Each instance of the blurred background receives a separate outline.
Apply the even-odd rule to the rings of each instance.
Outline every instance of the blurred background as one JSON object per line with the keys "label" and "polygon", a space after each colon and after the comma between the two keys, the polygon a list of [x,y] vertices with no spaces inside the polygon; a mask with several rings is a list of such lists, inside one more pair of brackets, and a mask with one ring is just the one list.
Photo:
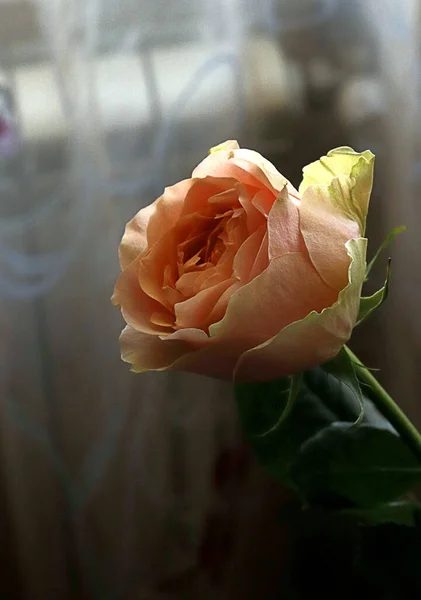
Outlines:
{"label": "blurred background", "polygon": [[[280,494],[249,459],[239,436],[230,385],[181,374],[133,376],[120,360],[118,338],[123,322],[109,300],[118,271],[117,248],[126,220],[160,194],[163,187],[189,175],[211,146],[230,138],[267,156],[297,186],[302,167],[335,146],[350,145],[359,151],[370,148],[378,157],[369,223],[370,257],[391,228],[405,224],[409,229],[392,244],[392,285],[388,302],[353,338],[352,347],[369,366],[380,368],[379,378],[417,424],[421,425],[420,381],[421,337],[421,225],[420,0],[0,0],[0,599],[41,599],[265,599],[282,560],[282,541],[274,524]],[[376,268],[367,291],[383,283],[387,252]]]}

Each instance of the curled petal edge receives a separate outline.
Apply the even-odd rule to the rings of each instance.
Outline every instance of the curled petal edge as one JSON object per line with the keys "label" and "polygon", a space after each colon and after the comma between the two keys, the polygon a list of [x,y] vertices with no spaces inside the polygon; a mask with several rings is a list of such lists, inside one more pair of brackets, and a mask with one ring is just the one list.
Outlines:
{"label": "curled petal edge", "polygon": [[234,370],[234,381],[262,381],[286,376],[321,364],[334,357],[348,340],[356,323],[358,314],[361,291],[364,280],[367,242],[367,238],[357,238],[348,241],[345,245],[351,260],[348,272],[348,284],[340,293],[335,303],[319,312],[313,311],[304,318],[287,326],[271,339],[243,353],[240,357]]}

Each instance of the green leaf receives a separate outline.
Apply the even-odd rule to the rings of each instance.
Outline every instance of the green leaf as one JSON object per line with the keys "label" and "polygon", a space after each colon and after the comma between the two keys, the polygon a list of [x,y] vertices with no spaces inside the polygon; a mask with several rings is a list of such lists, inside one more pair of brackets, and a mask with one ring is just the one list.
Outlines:
{"label": "green leaf", "polygon": [[388,295],[390,281],[391,267],[391,261],[389,258],[387,269],[386,278],[384,286],[372,295],[368,297],[361,297],[360,302],[359,312],[357,320],[357,325],[359,324],[369,317],[375,310],[381,306],[386,299]]}
{"label": "green leaf", "polygon": [[298,396],[301,387],[302,379],[302,373],[299,373],[287,378],[288,386],[283,393],[286,395],[286,403],[283,409],[284,402],[281,402],[281,412],[279,417],[275,424],[269,429],[260,435],[265,436],[271,433],[274,433],[288,417],[292,410],[294,406]]}
{"label": "green leaf", "polygon": [[345,345],[338,354],[330,361],[323,366],[325,372],[337,379],[339,385],[346,385],[354,396],[358,403],[359,413],[354,425],[359,425],[364,417],[364,402],[359,380],[357,377],[353,361],[346,348]]}
{"label": "green leaf", "polygon": [[356,508],[344,509],[340,511],[341,514],[355,519],[362,524],[377,525],[388,523],[393,523],[398,525],[413,526],[417,526],[421,521],[421,508],[417,503],[405,500],[382,504],[374,508]]}
{"label": "green leaf", "polygon": [[310,498],[329,491],[344,497],[360,506],[370,507],[397,499],[421,482],[421,464],[399,436],[389,430],[375,427],[366,424],[359,427],[350,427],[348,423],[335,423],[318,432],[301,447],[291,468],[291,475],[301,493]]}
{"label": "green leaf", "polygon": [[383,428],[391,425],[377,412],[372,403],[356,384],[350,373],[342,381],[338,368],[338,362],[334,359],[333,364],[328,363],[322,367],[318,367],[303,373],[301,385],[293,404],[290,408],[288,419],[279,423],[280,417],[284,412],[288,403],[288,392],[291,388],[290,378],[273,381],[253,383],[236,383],[235,391],[239,414],[244,434],[251,446],[257,459],[269,472],[273,477],[295,490],[296,486],[290,475],[290,468],[301,446],[319,431],[337,421],[346,422],[352,425],[360,418],[362,401],[365,407],[364,421]]}
{"label": "green leaf", "polygon": [[382,251],[387,248],[396,235],[406,230],[406,226],[401,226],[393,229],[387,236],[383,242],[378,249],[373,258],[368,265],[366,271],[366,279],[367,279],[374,265]]}

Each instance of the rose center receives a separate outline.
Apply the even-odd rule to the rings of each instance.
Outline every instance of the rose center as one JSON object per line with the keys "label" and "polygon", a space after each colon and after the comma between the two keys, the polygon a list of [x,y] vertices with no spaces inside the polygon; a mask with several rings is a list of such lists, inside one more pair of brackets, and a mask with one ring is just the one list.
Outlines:
{"label": "rose center", "polygon": [[197,234],[194,234],[179,246],[179,263],[184,264],[184,271],[201,270],[206,265],[212,264],[216,265],[224,252],[226,247],[221,235],[223,233],[228,217],[224,216],[213,220],[211,226]]}

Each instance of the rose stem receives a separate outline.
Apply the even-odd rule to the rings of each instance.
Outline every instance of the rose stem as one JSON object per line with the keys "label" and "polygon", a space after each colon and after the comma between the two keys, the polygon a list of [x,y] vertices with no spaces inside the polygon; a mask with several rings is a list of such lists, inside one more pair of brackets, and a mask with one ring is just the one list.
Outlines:
{"label": "rose stem", "polygon": [[365,368],[353,352],[347,346],[347,351],[353,360],[357,375],[359,380],[368,385],[371,391],[369,395],[373,403],[376,407],[390,422],[402,438],[417,456],[421,460],[421,434],[395,402],[392,398],[384,389],[368,369]]}

